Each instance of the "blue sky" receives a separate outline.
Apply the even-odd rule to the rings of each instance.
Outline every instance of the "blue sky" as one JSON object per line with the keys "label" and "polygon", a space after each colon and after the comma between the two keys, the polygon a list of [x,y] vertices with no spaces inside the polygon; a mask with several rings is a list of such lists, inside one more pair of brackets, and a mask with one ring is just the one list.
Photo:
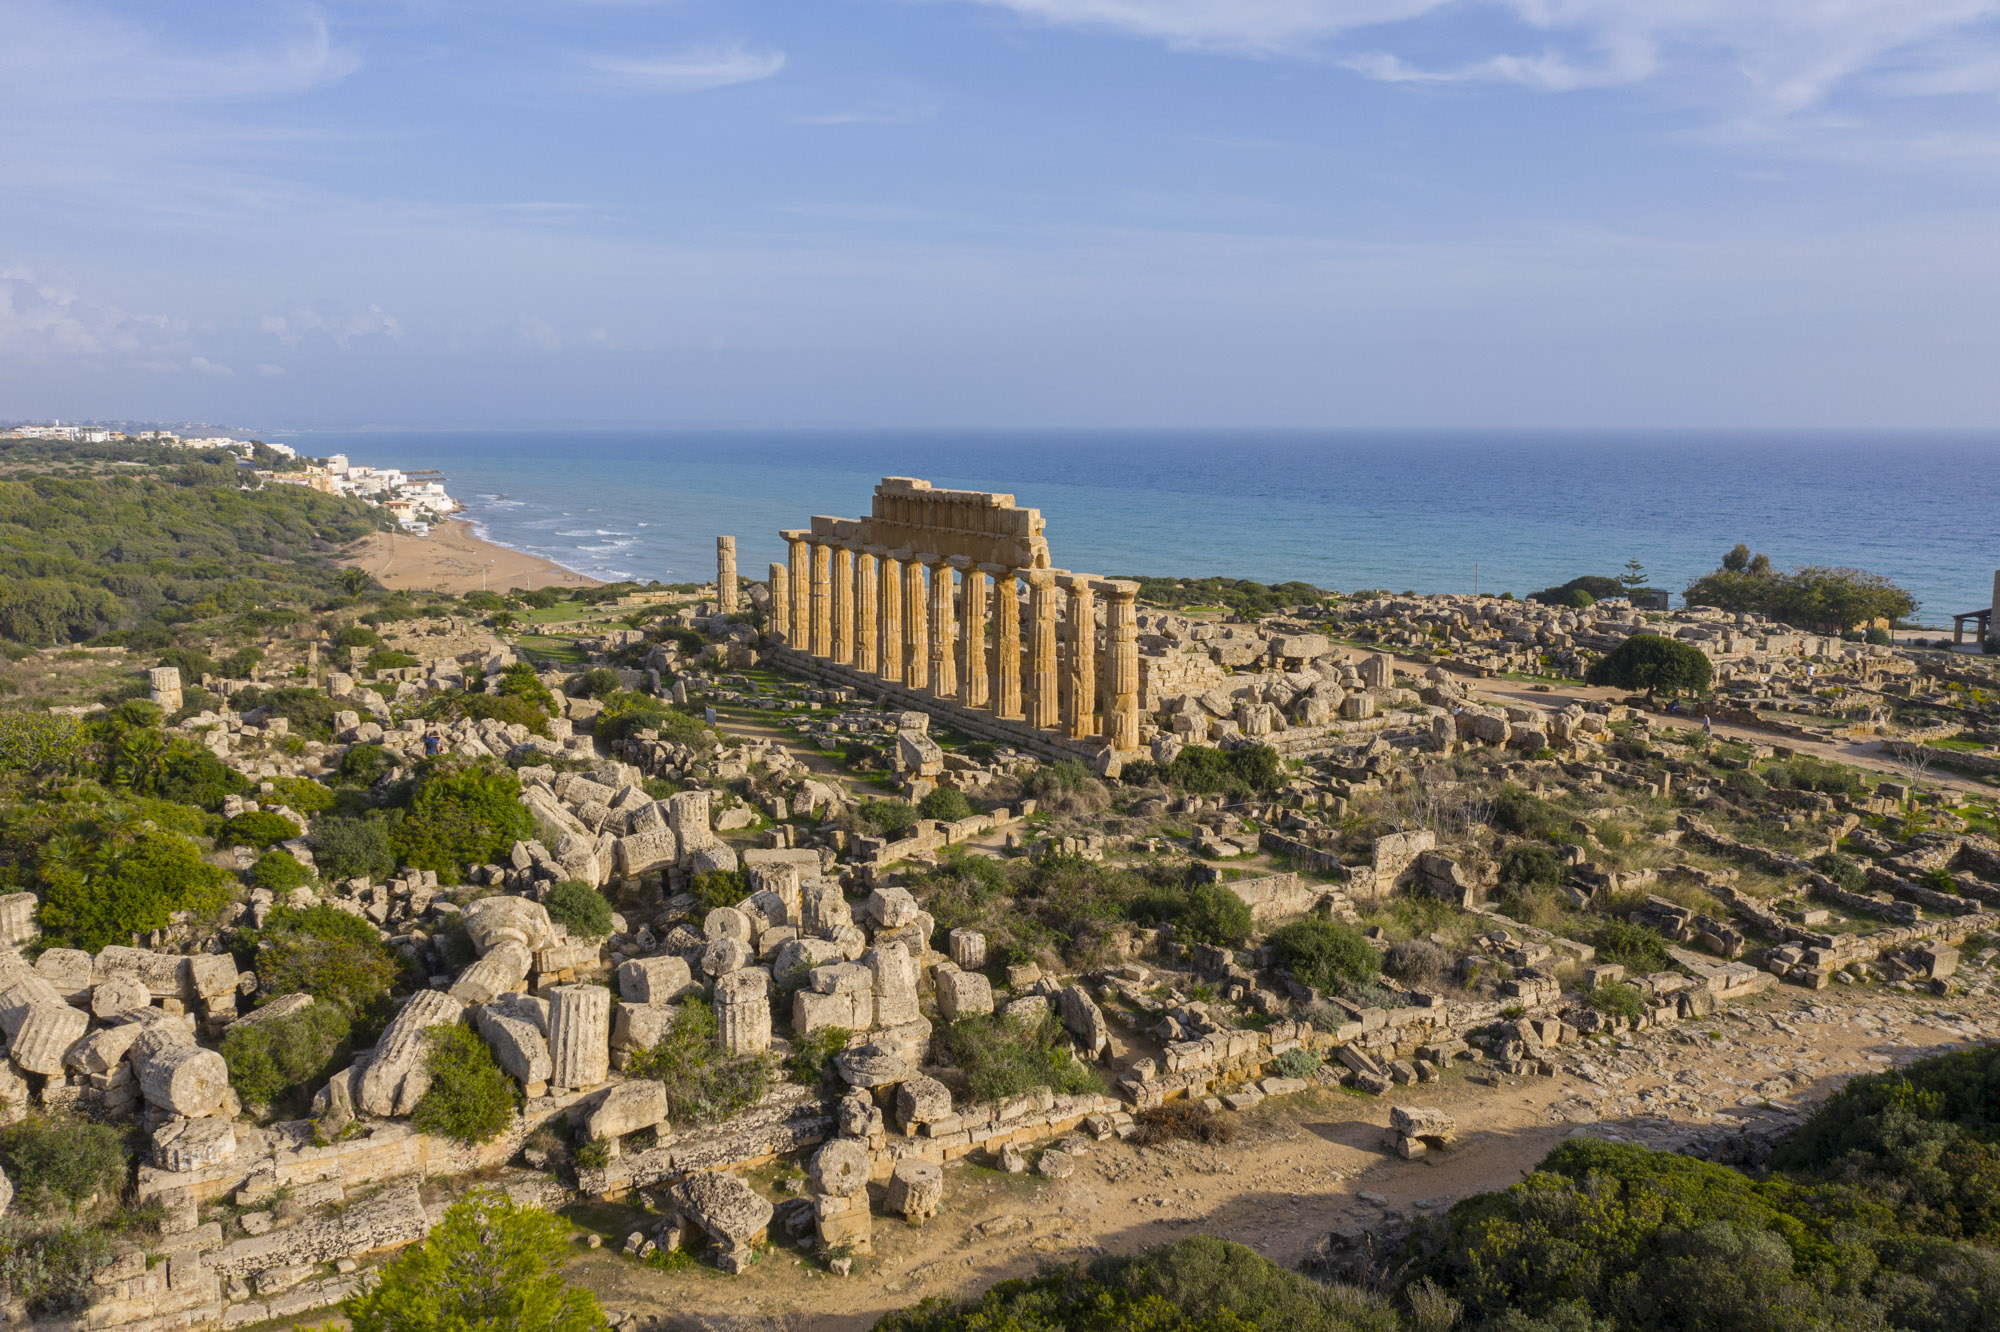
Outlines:
{"label": "blue sky", "polygon": [[145,417],[285,426],[611,424],[1130,426],[2000,426],[2000,0],[729,0],[122,4],[85,0],[0,0],[0,417]]}

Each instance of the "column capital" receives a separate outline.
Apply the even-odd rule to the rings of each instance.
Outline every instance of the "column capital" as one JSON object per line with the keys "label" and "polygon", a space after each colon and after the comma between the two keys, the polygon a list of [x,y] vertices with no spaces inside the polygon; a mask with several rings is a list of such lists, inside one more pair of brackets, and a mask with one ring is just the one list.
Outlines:
{"label": "column capital", "polygon": [[1089,590],[1094,578],[1088,574],[1080,574],[1065,570],[1054,570],[1053,573],[1058,586],[1072,592]]}
{"label": "column capital", "polygon": [[1020,577],[1032,587],[1050,588],[1056,585],[1057,577],[1054,571],[1043,569],[1028,569],[1020,571]]}
{"label": "column capital", "polygon": [[859,547],[861,553],[878,558],[889,556],[891,552],[886,546],[872,544]]}
{"label": "column capital", "polygon": [[1140,585],[1135,581],[1105,578],[1092,580],[1091,587],[1097,592],[1122,601],[1136,598]]}
{"label": "column capital", "polygon": [[916,558],[915,552],[909,548],[890,549],[886,553],[886,557],[895,561],[906,564]]}
{"label": "column capital", "polygon": [[790,542],[807,541],[812,539],[813,533],[808,529],[791,529],[779,531],[780,538]]}
{"label": "column capital", "polygon": [[945,557],[944,563],[962,573],[970,571],[975,567],[975,563],[970,557],[959,555]]}
{"label": "column capital", "polygon": [[914,557],[916,562],[930,568],[934,568],[945,564],[946,558],[935,552],[919,552]]}
{"label": "column capital", "polygon": [[998,579],[1004,576],[1016,575],[1018,571],[1017,566],[989,563],[980,563],[975,567],[980,571]]}

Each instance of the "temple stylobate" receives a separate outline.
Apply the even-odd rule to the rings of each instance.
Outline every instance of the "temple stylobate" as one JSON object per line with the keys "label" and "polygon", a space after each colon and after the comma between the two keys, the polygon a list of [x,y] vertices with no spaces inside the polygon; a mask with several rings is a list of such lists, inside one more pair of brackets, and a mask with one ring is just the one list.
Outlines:
{"label": "temple stylobate", "polygon": [[780,532],[788,545],[789,563],[770,565],[770,635],[794,660],[862,686],[891,693],[979,729],[1056,749],[1136,751],[1140,745],[1136,583],[1051,568],[1042,516],[1005,494],[936,489],[923,480],[891,477],[877,485],[870,516],[854,519],[814,515],[810,528]]}

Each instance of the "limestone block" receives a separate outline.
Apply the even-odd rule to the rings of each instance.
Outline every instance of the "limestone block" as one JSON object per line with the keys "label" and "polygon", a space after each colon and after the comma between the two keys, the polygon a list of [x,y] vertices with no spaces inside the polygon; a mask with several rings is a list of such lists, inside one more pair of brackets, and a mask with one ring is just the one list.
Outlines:
{"label": "limestone block", "polygon": [[691,855],[715,841],[710,822],[710,799],[707,790],[694,790],[676,793],[668,799],[668,818],[670,826],[676,837],[683,855]]}
{"label": "limestone block", "polygon": [[686,960],[678,956],[662,956],[631,959],[621,964],[617,973],[621,999],[627,1003],[644,1005],[669,1003],[687,993],[693,986],[692,974]]}
{"label": "limestone block", "polygon": [[42,952],[35,961],[34,971],[53,986],[67,1003],[82,1004],[89,999],[94,977],[92,959],[88,953],[75,949],[50,948]]}
{"label": "limestone block", "polygon": [[939,973],[936,978],[936,993],[939,1014],[947,1021],[955,1021],[964,1016],[989,1014],[994,1011],[995,1002],[990,980],[979,972],[956,970]]}
{"label": "limestone block", "polygon": [[657,871],[677,863],[680,856],[678,840],[670,829],[650,829],[643,831],[634,831],[617,839],[615,857],[616,869],[620,876],[630,878]]}
{"label": "limestone block", "polygon": [[899,732],[897,739],[897,767],[909,775],[920,778],[933,778],[944,772],[945,754],[941,747],[926,735],[912,732]]}
{"label": "limestone block", "polygon": [[44,1005],[61,1007],[66,1005],[64,998],[48,980],[34,973],[23,971],[10,980],[0,992],[0,1031],[4,1031],[8,1040],[13,1041],[33,1007]]}
{"label": "limestone block", "polygon": [[379,1117],[408,1114],[431,1084],[425,1061],[430,1028],[460,1021],[464,1007],[460,1000],[442,991],[423,990],[410,997],[377,1042],[375,1055],[361,1077],[356,1099],[358,1110]]}
{"label": "limestone block", "polygon": [[1064,1025],[1083,1048],[1088,1057],[1096,1057],[1108,1047],[1110,1040],[1108,1023],[1094,1000],[1080,986],[1069,986],[1057,994],[1058,1013]]}
{"label": "limestone block", "polygon": [[196,955],[187,959],[187,977],[195,996],[203,1001],[214,1002],[236,995],[240,980],[240,974],[233,957],[225,953]]}
{"label": "limestone block", "polygon": [[720,842],[715,842],[697,848],[688,858],[690,872],[697,874],[714,871],[735,871],[738,867],[738,858],[734,849]]}
{"label": "limestone block", "polygon": [[718,1249],[717,1262],[724,1272],[739,1273],[754,1259],[753,1245],[764,1236],[776,1209],[735,1175],[722,1172],[703,1173],[674,1185],[669,1194],[680,1217],[708,1235]]}
{"label": "limestone block", "polygon": [[933,1161],[912,1157],[897,1163],[892,1172],[886,1191],[885,1205],[887,1210],[904,1216],[913,1223],[920,1224],[934,1216],[941,1206],[944,1184],[941,1165]]}
{"label": "limestone block", "polygon": [[892,887],[873,890],[865,903],[865,910],[870,920],[883,928],[897,928],[914,922],[921,911],[920,905],[907,889]]}
{"label": "limestone block", "polygon": [[155,1165],[162,1170],[181,1172],[191,1171],[221,1164],[235,1158],[239,1144],[234,1124],[227,1120],[212,1118],[181,1118],[169,1122],[153,1133],[152,1154]]}
{"label": "limestone block", "polygon": [[461,921],[475,951],[482,956],[502,941],[511,940],[532,952],[555,942],[554,932],[545,908],[541,904],[522,897],[500,895],[478,900],[464,911]]}
{"label": "limestone block", "polygon": [[846,992],[833,994],[818,993],[808,989],[794,991],[792,1016],[794,1034],[803,1035],[830,1028],[838,1028],[851,1032],[864,1031],[873,1025],[873,991]]}
{"label": "limestone block", "polygon": [[864,953],[863,963],[871,970],[875,1024],[883,1026],[899,1025],[913,1020],[919,1015],[917,978],[915,966],[907,950],[901,944],[892,944]]}
{"label": "limestone block", "polygon": [[796,972],[809,972],[819,967],[838,962],[841,957],[840,949],[828,940],[814,938],[795,938],[786,941],[778,947],[773,959],[773,976],[785,982]]}
{"label": "limestone block", "polygon": [[870,1154],[864,1145],[852,1137],[829,1140],[812,1158],[809,1173],[811,1186],[816,1193],[845,1198],[864,1193],[871,1174]]}
{"label": "limestone block", "polygon": [[147,984],[155,998],[172,997],[186,999],[193,998],[188,970],[191,959],[123,946],[108,946],[97,953],[93,960],[93,979],[100,979],[123,972],[136,975]]}
{"label": "limestone block", "polygon": [[928,1076],[911,1077],[898,1086],[896,1096],[896,1115],[906,1132],[917,1126],[945,1119],[954,1114],[950,1089],[941,1082]]}
{"label": "limestone block", "polygon": [[544,1035],[531,1023],[511,1013],[493,1006],[483,1006],[474,1011],[475,1025],[503,1070],[524,1085],[549,1082],[552,1072],[552,1061]]}
{"label": "limestone block", "polygon": [[769,1003],[769,973],[759,968],[746,967],[719,977],[714,988],[715,1009],[722,1051],[732,1056],[765,1052],[771,1046],[771,1017]]}
{"label": "limestone block", "polygon": [[571,831],[564,834],[553,850],[553,855],[564,878],[580,880],[594,887],[601,886],[608,878],[607,868],[598,856],[598,843],[593,835]]}
{"label": "limestone block", "polygon": [[678,1006],[664,1003],[656,1004],[623,1003],[614,1010],[611,1049],[623,1053],[651,1049],[665,1038],[679,1012]]}
{"label": "limestone block", "polygon": [[609,1054],[611,995],[606,987],[595,985],[561,985],[549,991],[550,1009],[549,1043],[553,1066],[550,1081],[553,1086],[575,1090],[598,1086],[609,1077]]}
{"label": "limestone block", "polygon": [[647,1078],[617,1084],[609,1090],[584,1119],[583,1127],[590,1140],[620,1138],[643,1129],[665,1126],[669,1117],[664,1085],[656,1080]]}
{"label": "limestone block", "polygon": [[535,958],[524,945],[512,939],[504,939],[495,944],[481,957],[463,970],[450,989],[450,995],[467,1004],[476,1005],[488,1003],[502,994],[513,991],[523,984]]}
{"label": "limestone block", "polygon": [[65,1003],[35,1005],[28,1009],[11,1040],[9,1054],[16,1067],[24,1072],[47,1076],[60,1076],[63,1071],[65,1058],[71,1047],[85,1036],[89,1023],[88,1015]]}
{"label": "limestone block", "polygon": [[17,946],[28,943],[40,936],[36,918],[39,902],[33,893],[21,892],[0,896],[0,943]]}
{"label": "limestone block", "polygon": [[211,1115],[222,1107],[229,1090],[227,1065],[220,1054],[191,1045],[180,1045],[163,1050],[139,1062],[136,1069],[141,1093],[149,1104],[177,1115],[200,1117]]}
{"label": "limestone block", "polygon": [[14,1193],[14,1187],[3,1171],[0,1171],[0,1217],[4,1217],[11,1206]]}
{"label": "limestone block", "polygon": [[839,926],[852,926],[852,917],[839,883],[835,880],[819,879],[801,884],[800,922],[803,930],[823,935]]}
{"label": "limestone block", "polygon": [[951,960],[960,967],[968,971],[978,971],[986,965],[987,941],[984,932],[967,928],[956,928],[948,935]]}
{"label": "limestone block", "polygon": [[744,912],[734,907],[720,907],[712,910],[703,918],[703,933],[710,940],[733,939],[749,944],[755,936],[749,916]]}
{"label": "limestone block", "polygon": [[912,1064],[902,1053],[877,1042],[872,1042],[859,1048],[846,1050],[835,1056],[833,1061],[837,1072],[852,1087],[870,1089],[894,1085],[908,1079],[915,1072]]}
{"label": "limestone block", "polygon": [[704,974],[713,978],[719,978],[747,967],[754,959],[754,954],[749,944],[733,938],[717,938],[705,945],[700,958],[700,968]]}
{"label": "limestone block", "polygon": [[1435,1144],[1448,1143],[1455,1135],[1456,1125],[1452,1116],[1434,1108],[1402,1106],[1392,1106],[1390,1113],[1392,1131],[1403,1137],[1427,1139]]}

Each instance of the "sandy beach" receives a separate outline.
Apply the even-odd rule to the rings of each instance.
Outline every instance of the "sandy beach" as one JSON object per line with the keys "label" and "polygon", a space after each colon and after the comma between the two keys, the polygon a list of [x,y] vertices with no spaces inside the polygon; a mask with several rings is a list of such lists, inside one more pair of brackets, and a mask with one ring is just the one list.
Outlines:
{"label": "sandy beach", "polygon": [[499,591],[557,586],[597,586],[598,581],[566,569],[548,560],[487,542],[474,535],[468,523],[454,519],[434,526],[426,537],[400,531],[375,533],[357,543],[342,558],[342,563],[366,570],[387,588],[463,593],[484,588]]}

